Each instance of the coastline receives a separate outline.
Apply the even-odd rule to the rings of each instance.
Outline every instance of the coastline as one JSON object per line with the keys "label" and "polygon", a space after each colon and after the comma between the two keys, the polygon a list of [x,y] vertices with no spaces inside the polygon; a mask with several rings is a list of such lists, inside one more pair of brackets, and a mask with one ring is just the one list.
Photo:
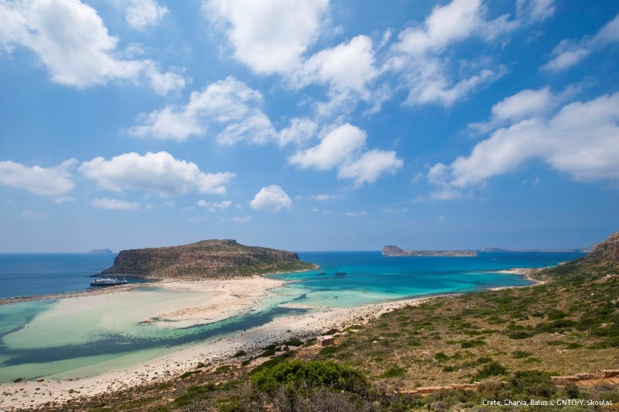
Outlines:
{"label": "coastline", "polygon": [[[246,330],[237,334],[203,342],[135,366],[77,379],[44,379],[0,384],[3,396],[0,400],[0,410],[9,411],[14,408],[31,408],[50,402],[62,403],[75,398],[92,396],[157,382],[164,382],[195,369],[201,363],[214,367],[225,363],[236,364],[241,362],[242,358],[234,358],[235,354],[242,350],[250,356],[257,354],[267,346],[294,338],[306,339],[318,336],[331,329],[341,329],[357,324],[363,324],[379,317],[385,313],[408,305],[415,306],[439,297],[455,296],[459,294],[445,294],[370,304],[351,308],[337,308],[312,305],[280,304],[284,307],[311,309],[306,313],[279,317],[266,324]],[[186,291],[208,296],[208,305],[194,300],[191,305],[184,304],[179,307],[157,307],[154,315],[142,321],[164,327],[170,326],[171,321],[175,327],[187,327],[204,324],[240,315],[258,306],[260,301],[272,295],[271,289],[282,286],[286,281],[256,275],[251,279],[208,281],[165,281],[154,284],[159,288],[175,291]],[[137,292],[129,287],[127,289],[111,288],[113,291],[72,296],[71,306],[99,298],[121,299],[128,294]],[[500,273],[521,274],[530,277],[533,272],[524,273],[523,269],[512,269]]]}

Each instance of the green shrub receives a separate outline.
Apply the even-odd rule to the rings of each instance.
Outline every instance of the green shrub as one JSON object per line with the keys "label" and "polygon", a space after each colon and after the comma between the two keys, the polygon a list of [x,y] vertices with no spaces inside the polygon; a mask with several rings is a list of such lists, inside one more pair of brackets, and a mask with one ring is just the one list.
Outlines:
{"label": "green shrub", "polygon": [[475,376],[474,375],[474,380],[480,380],[485,379],[489,377],[495,376],[506,375],[507,373],[507,369],[494,360],[481,368]]}
{"label": "green shrub", "polygon": [[310,361],[306,362],[296,361],[286,361],[269,368],[265,368],[253,374],[250,381],[258,390],[273,393],[281,386],[286,386],[288,390],[296,390],[323,387],[357,393],[367,393],[368,385],[361,373],[354,369],[329,361]]}
{"label": "green shrub", "polygon": [[512,378],[510,383],[511,385],[517,393],[523,393],[527,395],[546,397],[550,397],[555,394],[556,388],[552,382],[549,374],[545,372],[533,371],[517,371]]}
{"label": "green shrub", "polygon": [[392,366],[383,373],[380,377],[383,378],[390,378],[401,377],[405,375],[406,373],[406,369],[396,366]]}

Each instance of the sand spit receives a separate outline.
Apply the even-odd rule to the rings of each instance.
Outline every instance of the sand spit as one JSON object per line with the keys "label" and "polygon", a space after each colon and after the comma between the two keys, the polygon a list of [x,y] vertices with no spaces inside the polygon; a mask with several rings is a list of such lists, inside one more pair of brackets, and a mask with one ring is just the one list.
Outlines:
{"label": "sand spit", "polygon": [[[387,312],[410,305],[418,305],[440,296],[407,299],[384,303],[370,304],[352,308],[336,308],[312,305],[285,304],[281,306],[312,309],[305,313],[276,318],[269,323],[229,336],[200,343],[134,367],[79,379],[44,379],[0,384],[0,412],[11,411],[18,408],[33,408],[49,402],[63,403],[67,400],[123,390],[148,383],[167,381],[176,376],[195,369],[200,363],[214,365],[229,362],[238,362],[240,358],[232,358],[240,349],[249,354],[258,354],[266,346],[295,338],[305,339],[317,336],[333,328],[341,329],[356,324],[363,324]],[[282,286],[284,281],[256,276],[252,279],[160,282],[156,286],[171,290],[198,292],[208,297],[207,302],[199,302],[174,308],[159,307],[146,321],[166,325],[172,324],[184,327],[212,322],[241,314],[259,305],[261,299],[272,295],[270,289]],[[78,301],[66,302],[75,305],[80,300],[94,299],[94,296],[82,296]],[[111,294],[108,299],[122,298],[123,293]],[[130,294],[139,292],[123,291]]]}

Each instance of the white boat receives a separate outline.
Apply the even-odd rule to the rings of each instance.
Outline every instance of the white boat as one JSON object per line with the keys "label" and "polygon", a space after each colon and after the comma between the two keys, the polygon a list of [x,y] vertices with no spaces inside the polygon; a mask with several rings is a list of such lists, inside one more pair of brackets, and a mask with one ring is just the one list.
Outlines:
{"label": "white boat", "polygon": [[124,277],[122,280],[118,278],[113,278],[107,277],[108,278],[97,279],[93,280],[90,284],[92,286],[114,286],[118,285],[127,284],[128,282]]}

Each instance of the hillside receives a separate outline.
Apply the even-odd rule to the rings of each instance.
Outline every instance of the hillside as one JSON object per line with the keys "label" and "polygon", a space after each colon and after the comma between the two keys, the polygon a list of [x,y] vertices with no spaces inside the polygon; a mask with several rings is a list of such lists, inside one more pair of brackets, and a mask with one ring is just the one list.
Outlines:
{"label": "hillside", "polygon": [[[619,404],[619,377],[619,349],[619,265],[615,254],[619,234],[615,234],[596,247],[590,256],[540,273],[548,282],[541,285],[436,298],[419,306],[408,306],[385,314],[376,320],[324,333],[335,337],[335,346],[321,347],[314,339],[292,340],[264,348],[262,353],[238,353],[225,364],[199,365],[193,370],[164,384],[156,383],[75,402],[70,406],[74,410],[188,411],[407,411],[411,410],[456,411],[611,411]],[[68,409],[57,405],[48,405],[40,410],[57,411]],[[566,402],[558,405],[558,400],[582,400],[583,406]]]}
{"label": "hillside", "polygon": [[121,251],[115,259],[113,266],[103,272],[99,275],[110,275],[131,276],[155,279],[186,279],[223,278],[247,276],[281,272],[285,272],[312,269],[313,265],[300,260],[296,253],[268,248],[244,246],[233,240],[205,240],[196,243],[179,246],[126,250]]}

